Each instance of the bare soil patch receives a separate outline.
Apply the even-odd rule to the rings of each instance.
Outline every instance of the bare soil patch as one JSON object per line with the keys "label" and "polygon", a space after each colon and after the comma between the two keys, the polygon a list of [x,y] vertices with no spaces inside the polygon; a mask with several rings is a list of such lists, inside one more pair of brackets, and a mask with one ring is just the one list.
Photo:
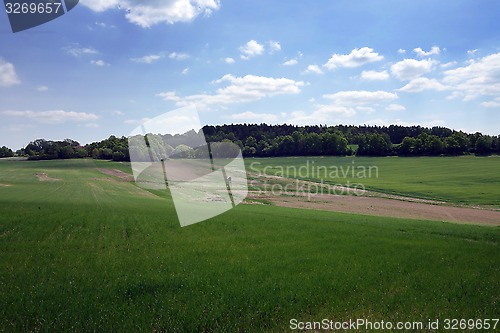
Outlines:
{"label": "bare soil patch", "polygon": [[49,177],[46,173],[36,173],[35,176],[37,176],[38,180],[43,182],[48,181],[60,181],[61,179]]}
{"label": "bare soil patch", "polygon": [[107,169],[97,168],[98,171],[104,174],[113,176],[118,178],[122,181],[130,182],[134,181],[134,180],[133,176],[122,171],[115,169]]}
{"label": "bare soil patch", "polygon": [[397,217],[415,219],[422,219],[453,222],[466,223],[485,224],[495,226],[500,226],[500,212],[492,210],[474,208],[436,205],[418,202],[395,200],[384,198],[370,197],[347,195],[337,195],[321,194],[309,197],[303,195],[275,196],[250,192],[250,199],[261,199],[266,200],[278,206],[342,212],[355,213],[367,215]]}
{"label": "bare soil patch", "polygon": [[4,184],[0,183],[0,187],[9,187],[13,185],[10,184]]}

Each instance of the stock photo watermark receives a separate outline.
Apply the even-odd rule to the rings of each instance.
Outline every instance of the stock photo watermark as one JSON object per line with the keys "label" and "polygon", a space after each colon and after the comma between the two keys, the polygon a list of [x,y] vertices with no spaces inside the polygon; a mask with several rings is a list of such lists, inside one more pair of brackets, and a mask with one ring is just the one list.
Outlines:
{"label": "stock photo watermark", "polygon": [[4,0],[5,10],[9,20],[12,31],[14,33],[29,29],[51,21],[67,13],[75,7],[79,2],[79,0]]}
{"label": "stock photo watermark", "polygon": [[273,196],[300,196],[305,197],[309,200],[316,196],[327,195],[349,195],[360,196],[366,194],[366,188],[362,181],[366,179],[379,177],[379,168],[375,165],[365,165],[357,164],[353,159],[350,163],[342,165],[325,165],[325,163],[319,163],[313,159],[307,159],[305,162],[298,165],[264,165],[259,161],[253,161],[249,166],[249,173],[254,178],[251,182],[253,190],[262,194]]}

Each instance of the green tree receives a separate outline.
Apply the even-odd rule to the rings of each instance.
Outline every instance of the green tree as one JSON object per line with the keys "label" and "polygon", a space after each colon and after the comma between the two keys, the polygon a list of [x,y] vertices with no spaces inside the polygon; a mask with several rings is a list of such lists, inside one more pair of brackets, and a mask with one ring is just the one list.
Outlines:
{"label": "green tree", "polygon": [[492,153],[492,138],[489,136],[480,136],[476,141],[475,149],[475,153],[478,155],[488,155]]}

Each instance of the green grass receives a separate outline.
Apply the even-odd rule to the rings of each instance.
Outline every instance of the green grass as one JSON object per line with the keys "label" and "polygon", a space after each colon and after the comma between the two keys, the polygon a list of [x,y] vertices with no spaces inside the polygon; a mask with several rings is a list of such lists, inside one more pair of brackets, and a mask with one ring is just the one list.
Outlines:
{"label": "green grass", "polygon": [[[500,313],[500,228],[485,227],[283,208],[266,205],[242,205],[211,220],[180,229],[168,192],[160,197],[147,195],[131,183],[98,179],[110,177],[97,172],[95,167],[128,170],[127,164],[81,160],[66,161],[13,162],[0,160],[0,183],[12,186],[0,186],[0,330],[9,332],[100,331],[236,332],[289,331],[289,320],[356,319],[407,321],[453,318],[497,318]],[[41,172],[63,180],[52,182],[39,182],[34,174]]]}
{"label": "green grass", "polygon": [[[299,157],[246,159],[247,171],[257,172],[314,181],[323,181],[328,184],[361,184],[367,189],[386,193],[438,200],[461,204],[500,206],[500,156],[484,157],[467,156],[465,157],[414,157],[410,158],[396,157],[369,158],[363,157]],[[368,167],[372,167],[370,175]],[[367,172],[362,172],[364,167]],[[354,178],[352,173],[355,169]]]}

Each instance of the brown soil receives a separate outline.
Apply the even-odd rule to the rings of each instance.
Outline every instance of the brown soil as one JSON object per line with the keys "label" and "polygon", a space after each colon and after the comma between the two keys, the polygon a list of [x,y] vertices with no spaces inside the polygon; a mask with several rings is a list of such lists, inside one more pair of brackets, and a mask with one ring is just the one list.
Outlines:
{"label": "brown soil", "polygon": [[415,219],[421,219],[464,223],[485,224],[495,226],[500,226],[500,212],[494,210],[474,208],[438,205],[416,202],[405,201],[382,198],[347,195],[337,195],[321,194],[308,197],[303,195],[281,196],[275,196],[251,192],[249,198],[269,200],[274,205],[288,207],[354,213],[369,215],[397,217]]}
{"label": "brown soil", "polygon": [[9,187],[13,185],[7,184],[1,184],[0,182],[0,187]]}
{"label": "brown soil", "polygon": [[37,176],[39,181],[45,182],[46,181],[59,181],[62,180],[57,178],[53,178],[49,177],[46,173],[36,173],[35,176]]}
{"label": "brown soil", "polygon": [[129,174],[119,170],[115,169],[107,169],[97,168],[98,171],[104,174],[113,176],[118,178],[122,181],[130,182],[134,181],[134,180],[133,176]]}

